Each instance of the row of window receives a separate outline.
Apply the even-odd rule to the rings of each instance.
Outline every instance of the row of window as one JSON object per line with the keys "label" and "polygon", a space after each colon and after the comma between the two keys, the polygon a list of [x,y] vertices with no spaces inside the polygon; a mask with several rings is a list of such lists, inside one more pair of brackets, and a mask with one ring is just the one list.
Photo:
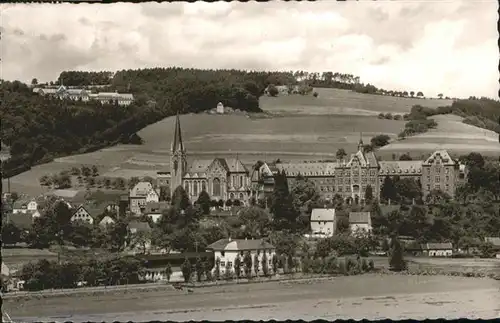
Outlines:
{"label": "row of window", "polygon": [[[221,261],[220,263],[220,267],[222,268],[226,268],[226,263],[225,261]],[[229,268],[233,268],[233,262],[228,260],[227,265]],[[268,261],[268,265],[271,266],[272,266],[272,259],[269,259]],[[240,265],[240,267],[242,267],[244,266],[243,262],[241,262]],[[252,260],[253,262],[253,259]],[[252,266],[253,268],[253,265]]]}
{"label": "row of window", "polygon": [[[435,182],[441,182],[441,177],[439,176],[435,176]],[[449,182],[450,178],[449,176],[445,176],[445,181],[448,182]],[[431,176],[427,176],[427,181],[430,182],[431,180]]]}
{"label": "row of window", "polygon": [[[441,185],[439,184],[435,184],[434,187],[435,190],[441,190]],[[450,186],[449,184],[445,184],[444,189],[445,187],[445,191],[449,191],[450,190]],[[429,184],[426,185],[426,190],[429,191],[431,190],[431,185]]]}

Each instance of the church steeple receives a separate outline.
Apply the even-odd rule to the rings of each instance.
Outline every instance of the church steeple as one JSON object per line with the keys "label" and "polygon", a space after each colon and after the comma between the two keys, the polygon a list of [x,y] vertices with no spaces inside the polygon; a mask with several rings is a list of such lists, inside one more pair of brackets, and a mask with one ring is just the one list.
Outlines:
{"label": "church steeple", "polygon": [[170,183],[171,195],[177,187],[183,185],[183,178],[187,170],[187,163],[186,152],[183,145],[181,132],[180,119],[178,113],[176,116],[175,124],[174,135],[171,148],[170,169],[171,178]]}
{"label": "church steeple", "polygon": [[363,151],[364,144],[362,138],[362,134],[360,131],[360,137],[358,145],[358,151]]}
{"label": "church steeple", "polygon": [[174,137],[172,142],[172,146],[171,149],[172,153],[177,152],[177,151],[184,152],[184,148],[182,140],[181,130],[180,123],[179,115],[177,112],[175,123]]}

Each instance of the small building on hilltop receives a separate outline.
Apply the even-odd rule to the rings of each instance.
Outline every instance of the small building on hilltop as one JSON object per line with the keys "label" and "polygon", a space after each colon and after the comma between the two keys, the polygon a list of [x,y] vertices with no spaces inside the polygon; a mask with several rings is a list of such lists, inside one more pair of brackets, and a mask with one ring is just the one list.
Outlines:
{"label": "small building on hilltop", "polygon": [[223,114],[225,113],[225,109],[223,104],[220,101],[217,105],[216,109],[216,113],[219,114]]}
{"label": "small building on hilltop", "polygon": [[336,221],[335,214],[335,209],[316,208],[312,210],[310,221],[312,236],[316,236],[331,237],[335,232]]}
{"label": "small building on hilltop", "polygon": [[362,231],[367,232],[367,233],[372,231],[372,227],[371,216],[370,212],[350,212],[349,215],[349,223],[350,231],[354,233],[355,232]]}
{"label": "small building on hilltop", "polygon": [[[243,265],[245,254],[250,254],[252,261],[252,272],[254,272],[254,259],[256,254],[259,262],[258,267],[259,274],[262,272],[262,261],[264,254],[267,259],[266,263],[268,268],[272,268],[272,257],[276,254],[275,247],[262,239],[230,239],[221,239],[213,243],[206,247],[207,252],[213,252],[216,262],[215,266],[217,266],[217,261],[219,261],[219,269],[221,274],[225,274],[227,268],[228,269],[234,272],[235,259],[239,256],[241,262],[242,270],[243,272]],[[211,270],[214,272],[216,268],[215,267]]]}

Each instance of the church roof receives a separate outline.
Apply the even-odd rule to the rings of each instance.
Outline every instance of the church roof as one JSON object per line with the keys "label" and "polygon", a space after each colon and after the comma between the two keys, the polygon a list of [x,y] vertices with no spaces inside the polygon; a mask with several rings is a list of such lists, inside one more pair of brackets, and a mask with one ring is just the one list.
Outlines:
{"label": "church roof", "polygon": [[184,148],[182,140],[181,130],[180,123],[179,114],[177,114],[176,117],[175,124],[174,137],[172,143],[172,152],[179,151],[184,151]]}
{"label": "church roof", "polygon": [[441,160],[443,165],[445,165],[452,166],[457,164],[457,163],[449,154],[446,150],[438,150],[434,152],[433,152],[429,158],[423,162],[424,165],[428,165],[433,164],[434,160],[439,159]]}
{"label": "church roof", "polygon": [[208,168],[213,161],[213,159],[197,159],[193,160],[189,167],[187,171],[189,173],[199,173],[206,172]]}

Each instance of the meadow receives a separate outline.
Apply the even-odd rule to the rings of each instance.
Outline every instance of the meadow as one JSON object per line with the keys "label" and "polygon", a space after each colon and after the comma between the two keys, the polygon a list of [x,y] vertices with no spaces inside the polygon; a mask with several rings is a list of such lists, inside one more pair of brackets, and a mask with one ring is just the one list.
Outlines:
{"label": "meadow", "polygon": [[[447,121],[448,116],[438,116],[440,126],[431,132],[400,141],[395,140],[404,126],[404,121],[377,119],[378,113],[406,114],[414,104],[435,107],[451,104],[449,100],[405,98],[363,94],[337,89],[316,89],[319,97],[295,95],[274,97],[261,96],[261,107],[265,113],[254,114],[238,113],[225,115],[191,114],[180,116],[184,143],[190,158],[209,159],[215,157],[238,157],[249,166],[259,160],[271,161],[278,158],[282,160],[334,159],[337,150],[342,147],[349,153],[356,152],[361,132],[364,143],[369,143],[371,137],[380,134],[388,134],[394,142],[380,151],[381,158],[390,158],[393,153],[407,152],[428,153],[446,143],[451,144],[455,142],[466,150],[500,152],[500,145],[492,141],[493,135],[489,133],[488,140],[480,139],[485,130],[463,124],[457,119]],[[169,170],[169,158],[175,118],[170,117],[142,129],[139,134],[146,142],[142,145],[120,145],[85,154],[69,156],[36,167],[11,179],[11,190],[33,195],[46,191],[40,186],[38,180],[42,175],[51,174],[83,165],[98,165],[101,175],[111,177],[154,176],[158,170]],[[464,141],[466,133],[471,137]]]}
{"label": "meadow", "polygon": [[495,157],[500,155],[500,144],[498,140],[499,134],[492,131],[462,123],[462,118],[455,115],[437,115],[432,118],[439,124],[436,128],[432,129],[425,133],[419,134],[399,141],[395,141],[388,145],[379,149],[382,155],[407,152],[411,155],[418,156],[425,153],[439,149],[444,149],[457,155],[461,155],[466,154],[472,151],[479,152],[484,155]]}

